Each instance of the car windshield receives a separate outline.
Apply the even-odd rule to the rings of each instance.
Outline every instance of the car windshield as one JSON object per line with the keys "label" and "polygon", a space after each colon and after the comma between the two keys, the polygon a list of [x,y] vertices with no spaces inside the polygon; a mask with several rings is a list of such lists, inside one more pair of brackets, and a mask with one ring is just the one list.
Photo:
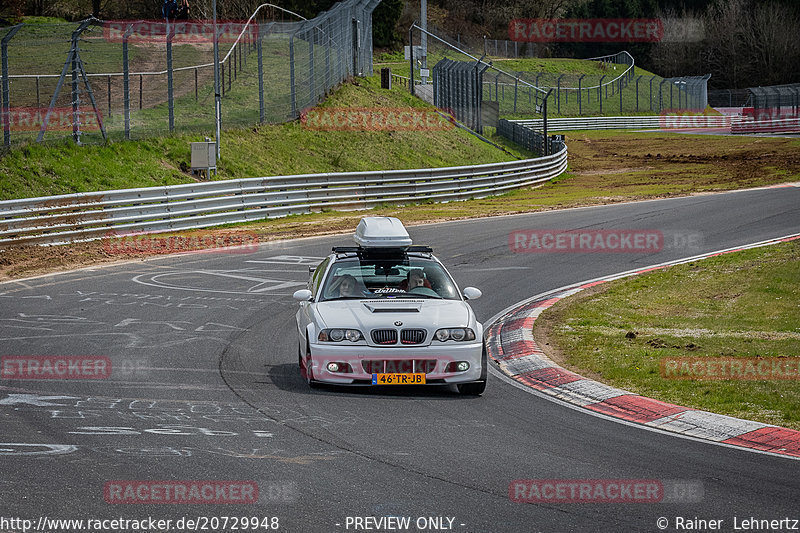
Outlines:
{"label": "car windshield", "polygon": [[392,298],[422,298],[460,300],[455,284],[440,264],[434,260],[404,256],[396,258],[383,258],[353,257],[337,261],[333,264],[322,289],[320,300]]}

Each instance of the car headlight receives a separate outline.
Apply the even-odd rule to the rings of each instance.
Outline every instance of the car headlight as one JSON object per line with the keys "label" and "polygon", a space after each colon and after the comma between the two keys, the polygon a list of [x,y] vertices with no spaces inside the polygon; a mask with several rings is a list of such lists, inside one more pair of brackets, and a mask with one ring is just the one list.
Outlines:
{"label": "car headlight", "polygon": [[438,341],[444,342],[450,340],[452,340],[456,342],[469,341],[475,340],[475,332],[470,328],[448,328],[436,330],[435,337]]}
{"label": "car headlight", "polygon": [[321,330],[318,336],[318,341],[323,342],[340,342],[346,339],[351,342],[356,342],[363,340],[363,336],[359,330],[339,328],[329,328]]}

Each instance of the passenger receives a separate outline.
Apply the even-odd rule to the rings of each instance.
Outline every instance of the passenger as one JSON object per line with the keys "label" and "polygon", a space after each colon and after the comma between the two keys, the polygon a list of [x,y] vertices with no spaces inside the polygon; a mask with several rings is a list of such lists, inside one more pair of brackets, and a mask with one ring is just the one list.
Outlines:
{"label": "passenger", "polygon": [[359,297],[364,294],[359,289],[359,284],[353,275],[345,274],[335,281],[331,288],[331,292],[334,298],[339,297],[339,298],[346,297]]}

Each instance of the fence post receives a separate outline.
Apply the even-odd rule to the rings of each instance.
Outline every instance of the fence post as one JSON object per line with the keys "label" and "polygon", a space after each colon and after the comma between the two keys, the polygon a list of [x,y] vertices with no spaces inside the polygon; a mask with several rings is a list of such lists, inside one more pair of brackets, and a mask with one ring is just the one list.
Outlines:
{"label": "fence post", "polygon": [[169,122],[169,131],[174,132],[174,96],[173,73],[172,48],[172,42],[174,30],[174,25],[170,25],[169,21],[167,21],[167,40],[166,44],[167,48],[167,66],[168,88],[168,100]]}
{"label": "fence post", "polygon": [[548,125],[548,101],[549,97],[553,90],[554,89],[550,88],[544,98],[543,107],[543,141],[544,146],[542,151],[544,156],[548,155],[548,145],[547,141]]}
{"label": "fence post", "polygon": [[139,110],[143,110],[143,74],[139,74]]}
{"label": "fence post", "polygon": [[675,85],[672,81],[672,79],[670,79],[669,86],[669,106],[670,110],[675,109],[675,107],[673,103],[672,102],[672,89]]}
{"label": "fence post", "polygon": [[129,24],[123,36],[123,96],[124,118],[124,136],[126,140],[130,140],[130,99],[129,74],[128,39],[133,29],[132,25]]}
{"label": "fence post", "polygon": [[112,105],[111,101],[112,97],[111,90],[111,77],[109,74],[107,77],[107,88],[108,110],[108,115],[111,116],[112,114]]}
{"label": "fence post", "polygon": [[620,114],[624,113],[623,112],[623,81],[621,77],[619,80],[619,90],[620,110]]}
{"label": "fence post", "polygon": [[582,115],[582,80],[586,75],[587,74],[583,74],[579,77],[578,82],[579,87],[578,90],[578,98],[579,112],[579,116]]}
{"label": "fence post", "polygon": [[639,83],[640,79],[644,76],[640,75],[637,79],[636,77],[636,84],[635,82],[636,88],[636,112],[639,112]]}
{"label": "fence post", "polygon": [[260,122],[264,124],[265,118],[264,86],[263,79],[263,54],[262,47],[263,35],[260,23],[257,23],[258,29],[257,51],[258,69],[259,95]]}
{"label": "fence post", "polygon": [[565,75],[566,74],[562,74],[558,77],[557,82],[557,111],[560,116],[560,86],[561,80]]}
{"label": "fence post", "polygon": [[76,35],[77,31],[73,35],[71,57],[71,79],[72,83],[71,87],[72,91],[71,96],[72,97],[73,135],[76,144],[80,145],[80,137],[79,110],[80,104],[77,53],[79,47],[78,42],[79,35]]}
{"label": "fence post", "polygon": [[311,29],[311,35],[307,35],[309,46],[309,104],[316,104],[317,102],[315,91],[314,68],[314,47],[315,31],[316,27]]}
{"label": "fence post", "polygon": [[518,72],[515,78],[515,82],[514,103],[514,113],[518,112],[517,111],[518,90],[519,74]]}
{"label": "fence post", "polygon": [[414,57],[413,34],[413,26],[409,30],[409,51],[410,73],[410,83],[409,81],[410,93],[411,95],[415,95],[414,80]]}
{"label": "fence post", "polygon": [[0,42],[1,51],[2,77],[2,124],[4,135],[4,142],[5,146],[10,146],[10,90],[9,77],[8,54],[8,43],[24,24],[18,24],[12,28],[3,38]]}
{"label": "fence post", "polygon": [[225,64],[224,62],[220,62],[221,72],[221,95],[224,96],[225,94]]}
{"label": "fence post", "polygon": [[598,103],[599,101],[600,114],[602,115],[603,111],[602,104],[603,104],[602,91],[603,83],[602,85],[603,80],[606,76],[607,75],[603,75],[600,79],[598,89]]}
{"label": "fence post", "polygon": [[37,74],[36,79],[36,107],[39,108],[41,107],[40,98],[40,78]]}
{"label": "fence post", "polygon": [[652,85],[655,78],[655,74],[654,76],[652,76],[650,81],[649,84],[650,89],[649,94],[650,107],[650,111],[653,111],[653,92]]}
{"label": "fence post", "polygon": [[294,34],[292,34],[289,44],[290,78],[290,91],[291,113],[291,117],[297,117],[297,108],[295,84],[295,71],[294,48]]}

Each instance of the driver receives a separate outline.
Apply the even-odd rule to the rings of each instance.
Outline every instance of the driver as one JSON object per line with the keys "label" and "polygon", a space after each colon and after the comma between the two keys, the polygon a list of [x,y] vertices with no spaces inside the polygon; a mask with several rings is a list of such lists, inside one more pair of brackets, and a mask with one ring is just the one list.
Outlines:
{"label": "driver", "polygon": [[398,286],[398,288],[406,292],[408,292],[417,287],[425,287],[430,288],[430,283],[426,280],[422,269],[411,269],[407,275],[407,279],[402,281]]}

